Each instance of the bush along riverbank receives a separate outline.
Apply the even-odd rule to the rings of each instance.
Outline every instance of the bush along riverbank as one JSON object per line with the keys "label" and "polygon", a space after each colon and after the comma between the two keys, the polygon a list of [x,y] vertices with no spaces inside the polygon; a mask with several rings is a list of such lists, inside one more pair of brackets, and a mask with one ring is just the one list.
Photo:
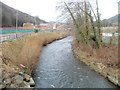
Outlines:
{"label": "bush along riverbank", "polygon": [[37,33],[26,35],[22,37],[15,39],[9,40],[1,43],[0,46],[1,47],[0,52],[0,58],[1,63],[0,68],[1,72],[0,73],[1,74],[0,81],[0,88],[27,88],[34,87],[35,85],[35,83],[31,76],[31,74],[36,64],[41,51],[43,46],[49,43],[54,41],[65,37],[69,35],[69,33],[65,31],[57,31],[53,32],[43,32]]}
{"label": "bush along riverbank", "polygon": [[120,86],[119,78],[120,78],[119,68],[118,65],[119,65],[118,60],[118,46],[116,45],[109,45],[104,43],[101,48],[97,49],[94,48],[89,45],[87,46],[88,45],[84,45],[81,43],[76,42],[78,41],[74,41],[72,44],[72,48],[75,56],[79,59],[85,63],[93,69],[98,72],[102,75],[109,79],[112,82],[116,85]]}

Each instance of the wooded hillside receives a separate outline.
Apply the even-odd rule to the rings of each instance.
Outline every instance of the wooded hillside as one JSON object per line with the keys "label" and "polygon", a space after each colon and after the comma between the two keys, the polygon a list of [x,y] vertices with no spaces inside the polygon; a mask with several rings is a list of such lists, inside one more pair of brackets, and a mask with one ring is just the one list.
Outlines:
{"label": "wooded hillside", "polygon": [[102,26],[105,27],[114,26],[118,26],[118,15],[114,16],[108,19],[104,19],[102,22]]}
{"label": "wooded hillside", "polygon": [[[0,16],[2,16],[2,27],[15,27],[16,25],[16,16],[17,12],[14,8],[8,7],[10,6],[3,4],[5,3],[0,2]],[[34,17],[28,14],[24,13],[20,11],[18,11],[18,26],[22,26],[24,22],[25,23],[26,22],[35,23],[35,18],[36,18],[36,24],[39,24],[45,22],[44,20],[39,19],[39,17],[38,17]]]}

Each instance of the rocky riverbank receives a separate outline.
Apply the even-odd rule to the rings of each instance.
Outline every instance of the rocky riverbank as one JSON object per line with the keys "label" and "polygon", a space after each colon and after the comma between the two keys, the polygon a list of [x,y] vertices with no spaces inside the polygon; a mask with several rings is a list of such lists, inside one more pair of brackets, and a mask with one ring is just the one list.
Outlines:
{"label": "rocky riverbank", "polygon": [[35,85],[35,83],[32,77],[29,75],[23,72],[20,72],[13,75],[14,74],[4,72],[3,74],[5,75],[2,77],[2,81],[3,81],[0,87],[1,88],[33,88]]}
{"label": "rocky riverbank", "polygon": [[[114,54],[118,52],[116,51],[117,49],[116,47],[112,47],[112,48],[105,46],[107,47],[104,47],[101,51],[100,49],[98,50],[91,49],[91,47],[87,46],[82,46],[82,44],[80,44],[75,41],[74,41],[72,45],[74,54],[76,57],[77,58],[79,59],[85,63],[97,72],[99,72],[99,73],[107,78],[116,85],[120,86],[120,84],[119,80],[120,76],[118,64],[118,54]],[[98,57],[99,55],[99,59]],[[103,53],[104,52],[106,53]]]}
{"label": "rocky riverbank", "polygon": [[11,63],[9,63],[5,64],[3,60],[2,64],[2,68],[1,66],[2,72],[2,76],[1,74],[2,77],[0,79],[1,83],[0,81],[0,88],[33,88],[35,85],[35,83],[33,79],[30,75],[26,74],[26,73],[23,67],[19,67],[15,65],[14,65]]}
{"label": "rocky riverbank", "polygon": [[43,32],[27,35],[24,36],[19,38],[7,41],[4,42],[0,44],[1,49],[0,50],[0,56],[1,60],[0,71],[1,69],[0,73],[2,74],[0,78],[0,88],[33,88],[35,85],[35,83],[32,77],[31,78],[31,74],[37,62],[39,54],[42,49],[42,47],[48,43],[52,42],[52,41],[60,39],[69,35],[68,32],[61,31],[57,31],[55,32]]}

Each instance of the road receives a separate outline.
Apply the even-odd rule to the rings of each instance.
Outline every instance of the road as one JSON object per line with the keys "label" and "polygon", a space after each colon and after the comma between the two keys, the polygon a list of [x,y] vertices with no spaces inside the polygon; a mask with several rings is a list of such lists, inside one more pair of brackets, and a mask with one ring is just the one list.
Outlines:
{"label": "road", "polygon": [[64,39],[56,41],[50,44],[45,47],[44,48],[40,56],[39,61],[37,65],[36,69],[34,72],[34,78],[36,85],[35,87],[38,88],[115,88],[116,86],[110,82],[104,77],[99,74],[93,70],[89,68],[89,67],[79,60],[76,59],[73,54],[72,49],[71,43],[73,40],[73,36],[72,38],[71,36]]}

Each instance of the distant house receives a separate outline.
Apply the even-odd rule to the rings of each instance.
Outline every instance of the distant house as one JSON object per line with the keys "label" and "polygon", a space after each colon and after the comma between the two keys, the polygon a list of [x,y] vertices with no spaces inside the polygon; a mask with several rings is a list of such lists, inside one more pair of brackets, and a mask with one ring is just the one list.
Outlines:
{"label": "distant house", "polygon": [[33,29],[34,27],[33,23],[24,23],[23,26],[23,28],[29,29]]}
{"label": "distant house", "polygon": [[46,23],[42,23],[40,24],[35,26],[35,28],[44,29],[57,29],[57,25],[55,24]]}
{"label": "distant house", "polygon": [[56,29],[57,27],[57,25],[55,23],[53,26],[53,29]]}
{"label": "distant house", "polygon": [[41,28],[41,26],[39,25],[37,25],[36,28]]}
{"label": "distant house", "polygon": [[53,27],[53,26],[47,23],[42,23],[38,26],[42,29],[52,29]]}

